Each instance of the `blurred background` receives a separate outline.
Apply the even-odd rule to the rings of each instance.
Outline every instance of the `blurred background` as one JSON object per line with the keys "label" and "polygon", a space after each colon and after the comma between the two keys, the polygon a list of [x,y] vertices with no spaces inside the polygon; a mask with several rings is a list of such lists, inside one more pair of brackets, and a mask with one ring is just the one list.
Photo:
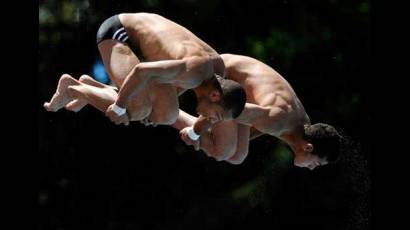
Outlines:
{"label": "blurred background", "polygon": [[[370,86],[371,30],[371,3],[367,0],[282,0],[278,1],[196,0],[123,0],[113,1],[91,0],[40,0],[38,12],[39,20],[38,131],[38,142],[40,163],[39,202],[40,209],[39,229],[241,229],[261,229],[262,225],[274,229],[334,230],[371,229],[371,154],[369,149],[368,128],[371,121],[366,90]],[[46,112],[41,105],[54,94],[59,77],[66,72],[77,78],[86,73],[104,83],[109,83],[100,59],[95,40],[99,25],[107,18],[120,12],[143,12],[157,13],[184,26],[219,52],[246,55],[259,59],[275,69],[290,82],[306,109],[312,121],[332,124],[348,137],[349,143],[339,164],[320,167],[313,171],[293,166],[292,155],[283,143],[272,137],[263,136],[252,141],[247,159],[240,165],[217,162],[183,143],[179,138],[178,131],[169,126],[146,127],[137,122],[131,123],[129,127],[115,125],[96,109],[87,107],[77,113],[61,110],[56,113]],[[194,114],[196,100],[192,92],[187,92],[179,98],[182,109]]]}

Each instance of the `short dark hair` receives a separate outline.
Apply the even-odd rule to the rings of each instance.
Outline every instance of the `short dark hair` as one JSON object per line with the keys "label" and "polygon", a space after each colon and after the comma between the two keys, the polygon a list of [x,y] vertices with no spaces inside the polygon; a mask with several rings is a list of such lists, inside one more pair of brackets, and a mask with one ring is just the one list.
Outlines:
{"label": "short dark hair", "polygon": [[238,83],[235,81],[226,78],[222,78],[221,76],[215,74],[216,78],[219,83],[220,87],[217,87],[218,89],[222,94],[222,99],[221,103],[225,110],[231,110],[232,112],[232,118],[236,118],[240,115],[244,108],[246,101],[246,93],[242,86]]}
{"label": "short dark hair", "polygon": [[313,125],[305,126],[304,135],[304,139],[313,145],[313,149],[312,154],[319,156],[321,158],[325,158],[330,163],[335,163],[339,159],[342,137],[333,126],[327,124],[321,123],[317,123]]}

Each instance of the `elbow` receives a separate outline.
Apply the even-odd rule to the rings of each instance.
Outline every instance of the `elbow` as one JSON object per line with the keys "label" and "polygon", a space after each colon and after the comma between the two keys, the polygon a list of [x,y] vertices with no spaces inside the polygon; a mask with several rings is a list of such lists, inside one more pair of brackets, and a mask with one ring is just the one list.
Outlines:
{"label": "elbow", "polygon": [[135,77],[144,76],[146,72],[146,68],[143,67],[145,66],[141,64],[143,63],[138,63],[140,64],[135,65],[133,69],[132,70],[132,74],[130,74],[131,77]]}
{"label": "elbow", "polygon": [[129,73],[129,78],[136,78],[134,79],[140,83],[138,84],[142,84],[147,83],[151,80],[153,80],[148,77],[148,70],[143,64],[145,63],[139,63],[132,69],[130,75]]}
{"label": "elbow", "polygon": [[153,80],[148,77],[148,70],[140,63],[133,67],[133,68],[128,74],[125,78],[123,82],[121,87],[120,94],[121,96],[121,92],[124,91],[129,92],[124,94],[126,94],[128,99],[132,98],[134,96],[146,87],[147,83],[148,85],[151,80]]}

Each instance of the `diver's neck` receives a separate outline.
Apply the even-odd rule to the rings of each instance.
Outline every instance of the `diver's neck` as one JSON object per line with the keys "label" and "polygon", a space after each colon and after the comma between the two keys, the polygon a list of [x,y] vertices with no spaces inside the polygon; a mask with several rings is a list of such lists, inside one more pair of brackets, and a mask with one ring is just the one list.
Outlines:
{"label": "diver's neck", "polygon": [[282,133],[278,138],[287,143],[294,153],[296,152],[300,152],[298,150],[299,147],[304,145],[306,141],[303,137],[303,127],[298,127],[293,130]]}

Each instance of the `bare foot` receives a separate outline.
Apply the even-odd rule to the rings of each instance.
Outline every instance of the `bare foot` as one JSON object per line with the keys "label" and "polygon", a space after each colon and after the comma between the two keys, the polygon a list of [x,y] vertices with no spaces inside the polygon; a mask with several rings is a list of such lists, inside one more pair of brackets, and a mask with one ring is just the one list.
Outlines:
{"label": "bare foot", "polygon": [[[82,108],[88,104],[86,100],[82,99],[75,99],[65,105],[64,108],[71,111],[76,112],[80,111]],[[102,87],[102,83],[100,83],[91,77],[87,75],[82,75],[79,79],[80,82],[83,83],[98,87]]]}
{"label": "bare foot", "polygon": [[70,111],[77,112],[81,110],[82,108],[88,104],[85,100],[79,99],[75,99],[71,101],[64,106],[64,108]]}
{"label": "bare foot", "polygon": [[80,82],[93,86],[101,88],[105,88],[110,86],[104,84],[100,82],[99,82],[91,77],[87,75],[82,75],[79,79]]}
{"label": "bare foot", "polygon": [[[84,84],[96,87],[102,89],[110,89],[114,95],[115,93],[116,95],[115,88],[115,87],[107,85],[97,81],[91,77],[87,75],[82,75],[79,79],[80,82]],[[76,112],[80,111],[83,107],[87,105],[88,103],[87,101],[83,99],[77,98],[65,105],[66,109],[71,111]],[[81,89],[79,88],[76,89],[76,86],[70,87],[68,87],[83,93],[85,95],[90,92],[86,90],[87,87]]]}
{"label": "bare foot", "polygon": [[70,97],[70,96],[67,91],[67,90],[69,86],[77,85],[81,84],[75,79],[67,74],[63,74],[60,79],[58,84],[57,89],[50,102],[46,102],[44,103],[44,107],[47,111],[51,111],[55,112],[64,107],[67,103],[71,102],[74,98]]}
{"label": "bare foot", "polygon": [[68,86],[68,90],[69,94],[72,98],[79,99],[79,101],[75,103],[75,99],[72,103],[67,104],[68,109],[77,110],[86,102],[101,111],[105,112],[109,105],[115,102],[116,98],[117,98],[117,94],[114,90],[109,87],[97,87],[81,82],[80,85],[74,85]]}

